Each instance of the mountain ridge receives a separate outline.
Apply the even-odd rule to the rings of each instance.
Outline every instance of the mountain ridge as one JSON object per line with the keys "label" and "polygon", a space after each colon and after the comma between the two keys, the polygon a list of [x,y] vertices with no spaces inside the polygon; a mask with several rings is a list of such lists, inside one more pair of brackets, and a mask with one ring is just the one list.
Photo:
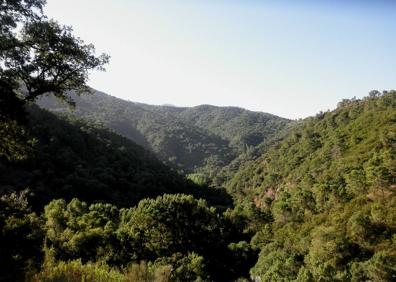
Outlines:
{"label": "mountain ridge", "polygon": [[[35,141],[28,159],[19,162],[0,160],[0,193],[19,191],[30,186],[39,207],[50,199],[58,198],[71,199],[75,197],[91,202],[106,200],[119,206],[130,206],[147,197],[154,197],[167,193],[182,193],[193,194],[198,198],[207,194],[216,197],[216,193],[221,191],[202,186],[198,186],[159,161],[154,154],[128,139],[100,126],[68,116],[64,117],[55,115],[34,105],[28,108],[29,120],[27,126],[29,133]],[[223,197],[227,197],[224,192]]]}
{"label": "mountain ridge", "polygon": [[70,114],[102,124],[107,127],[152,151],[165,163],[178,170],[188,174],[206,171],[208,167],[220,169],[233,160],[250,146],[256,146],[290,121],[267,113],[255,112],[236,107],[221,107],[209,105],[202,105],[190,108],[186,107],[158,106],[128,101],[97,91],[93,94],[79,96],[71,94],[72,99],[76,102],[76,106],[72,111],[68,106],[48,97],[39,100],[38,104],[42,107],[52,111]]}

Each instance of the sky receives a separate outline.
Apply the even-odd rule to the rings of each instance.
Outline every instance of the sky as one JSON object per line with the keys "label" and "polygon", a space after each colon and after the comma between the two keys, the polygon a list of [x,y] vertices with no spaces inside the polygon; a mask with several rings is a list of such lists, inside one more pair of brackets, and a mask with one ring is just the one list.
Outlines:
{"label": "sky", "polygon": [[64,24],[72,26],[75,34],[88,43],[93,43],[98,53],[104,52],[112,56],[105,72],[91,72],[89,84],[92,88],[131,101],[158,105],[193,106],[204,104],[223,106],[236,106],[256,111],[262,111],[293,119],[303,118],[335,107],[341,99],[367,96],[372,89],[387,90],[396,89],[396,1],[372,0],[299,0],[110,0],[47,0],[46,14]]}

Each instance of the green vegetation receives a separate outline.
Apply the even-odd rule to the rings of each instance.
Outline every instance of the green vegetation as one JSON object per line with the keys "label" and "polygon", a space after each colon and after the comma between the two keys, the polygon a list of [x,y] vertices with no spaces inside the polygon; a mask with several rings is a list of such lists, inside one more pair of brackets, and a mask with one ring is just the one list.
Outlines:
{"label": "green vegetation", "polygon": [[[85,92],[88,70],[102,68],[109,58],[105,55],[96,57],[92,46],[73,36],[71,29],[46,18],[42,11],[45,0],[13,0],[0,3],[0,281],[245,281],[249,279],[256,281],[396,281],[396,91],[383,92],[373,91],[364,99],[342,100],[336,110],[295,122],[262,113],[255,113],[240,109],[205,106],[186,108],[151,106],[127,102],[99,93],[81,98],[67,93]],[[77,106],[75,116],[63,114],[55,115],[29,102],[48,93]],[[40,103],[55,111],[65,112],[65,107],[47,99]],[[227,190],[216,188],[210,187],[224,185]],[[187,178],[179,172],[189,173]]]}
{"label": "green vegetation", "polygon": [[216,281],[224,279],[231,280],[248,273],[249,269],[257,258],[256,253],[244,239],[251,239],[239,231],[245,226],[231,219],[228,213],[222,214],[202,200],[197,200],[192,196],[178,194],[161,196],[155,199],[144,199],[136,207],[119,209],[113,205],[104,203],[88,204],[75,198],[67,204],[65,200],[54,200],[45,206],[44,212],[40,217],[30,210],[26,200],[26,193],[13,193],[9,196],[1,199],[2,206],[0,222],[2,230],[0,247],[2,251],[2,266],[8,266],[0,271],[1,279],[9,279],[39,281],[94,281],[99,278],[105,281]]}
{"label": "green vegetation", "polygon": [[102,281],[127,282],[149,282],[153,281],[158,282],[164,282],[169,281],[172,268],[169,266],[162,266],[148,265],[142,261],[140,264],[133,264],[126,268],[122,269],[113,268],[101,263],[92,263],[82,264],[80,260],[78,260],[67,262],[56,262],[48,260],[44,262],[43,268],[40,273],[31,276],[26,279],[30,281],[36,281],[51,282],[60,281],[79,282],[83,281],[92,282]]}
{"label": "green vegetation", "polygon": [[73,103],[66,93],[71,90],[81,93],[87,92],[90,88],[86,85],[88,78],[88,72],[94,69],[103,71],[103,67],[109,60],[108,55],[103,54],[99,56],[95,56],[95,49],[92,44],[88,44],[73,35],[71,27],[61,25],[56,21],[48,19],[43,13],[43,8],[46,3],[46,0],[3,0],[0,5],[0,57],[1,61],[0,68],[0,78],[2,90],[17,92],[23,87],[23,94],[18,97],[25,101],[33,101],[42,95],[50,92],[60,99]]}
{"label": "green vegetation", "polygon": [[190,108],[181,108],[166,106],[153,106],[125,101],[96,91],[93,95],[85,95],[80,97],[71,95],[77,106],[73,110],[56,100],[49,98],[39,99],[38,105],[56,112],[65,112],[103,125],[154,152],[158,158],[180,172],[198,174],[208,183],[218,186],[224,182],[225,178],[220,176],[218,172],[240,155],[244,154],[269,137],[287,124],[288,120],[264,113],[253,112],[238,108],[228,107],[201,106]]}
{"label": "green vegetation", "polygon": [[[9,179],[19,179],[14,183],[23,183],[17,189],[30,186],[30,191],[6,194],[1,198],[0,215],[2,264],[19,275],[11,276],[9,270],[1,273],[2,277],[30,281],[160,281],[231,281],[239,279],[259,279],[263,281],[393,281],[396,276],[396,221],[395,172],[396,91],[381,93],[375,92],[360,101],[355,99],[342,101],[336,110],[293,123],[256,147],[253,154],[263,153],[258,159],[247,161],[227,184],[227,188],[234,198],[235,208],[225,210],[227,196],[217,190],[196,186],[159,162],[147,151],[128,140],[97,126],[82,121],[60,118],[33,106],[29,111],[29,120],[35,125],[26,127],[27,131],[36,141],[26,159],[9,160],[3,156],[2,186],[10,188]],[[125,190],[118,190],[120,186],[107,180],[124,178],[124,170],[139,177],[124,180]],[[74,176],[47,171],[50,167],[55,167]],[[150,175],[146,182],[133,182]],[[108,186],[108,195],[98,188]],[[212,207],[206,200],[196,198],[205,198],[219,208]],[[78,183],[74,178],[84,171]],[[53,180],[59,186],[50,186]],[[197,181],[206,182],[195,175]]]}
{"label": "green vegetation", "polygon": [[42,228],[43,224],[39,216],[31,210],[27,200],[27,191],[19,193],[13,193],[1,196],[0,201],[0,266],[0,278],[5,281],[22,280],[24,276],[24,272],[40,267],[42,256],[42,244],[44,237],[44,233]]}
{"label": "green vegetation", "polygon": [[24,160],[14,161],[0,158],[0,188],[4,191],[18,191],[28,188],[34,194],[31,200],[35,209],[42,207],[51,200],[59,198],[70,200],[76,197],[82,200],[90,202],[106,202],[128,207],[136,204],[143,198],[154,197],[166,193],[179,193],[192,194],[199,198],[205,198],[214,205],[230,205],[231,201],[223,189],[215,189],[196,185],[170,169],[157,160],[152,154],[134,143],[103,128],[78,120],[67,120],[33,106],[29,108],[29,120],[24,128],[35,141],[35,145],[30,148],[30,156]]}
{"label": "green vegetation", "polygon": [[282,140],[271,147],[259,158],[242,168],[228,184],[228,189],[239,203],[250,199],[261,209],[271,213],[273,218],[272,222],[263,225],[252,240],[252,246],[261,250],[257,265],[251,269],[251,275],[265,281],[388,281],[396,279],[395,267],[396,251],[395,233],[396,229],[396,199],[395,195],[396,159],[396,91],[382,93],[372,92],[370,96],[360,100],[343,100],[335,111],[319,114],[315,117],[304,120],[293,125]]}

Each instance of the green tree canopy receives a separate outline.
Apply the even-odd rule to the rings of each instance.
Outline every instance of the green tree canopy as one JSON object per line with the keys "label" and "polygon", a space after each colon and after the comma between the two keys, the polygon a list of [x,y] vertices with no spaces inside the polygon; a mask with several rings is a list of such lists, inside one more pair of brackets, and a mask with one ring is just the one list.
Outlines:
{"label": "green tree canopy", "polygon": [[9,92],[10,88],[16,93],[23,86],[27,93],[20,98],[27,101],[33,101],[39,96],[47,93],[51,93],[60,98],[72,103],[65,92],[72,90],[81,93],[89,90],[87,84],[88,72],[94,69],[103,70],[103,65],[108,62],[110,56],[103,54],[96,57],[94,46],[90,44],[85,44],[83,40],[73,35],[71,27],[62,25],[53,20],[47,18],[42,11],[45,1],[41,0],[2,0],[0,6],[0,80],[10,82],[1,86],[9,89],[2,88],[0,92]]}

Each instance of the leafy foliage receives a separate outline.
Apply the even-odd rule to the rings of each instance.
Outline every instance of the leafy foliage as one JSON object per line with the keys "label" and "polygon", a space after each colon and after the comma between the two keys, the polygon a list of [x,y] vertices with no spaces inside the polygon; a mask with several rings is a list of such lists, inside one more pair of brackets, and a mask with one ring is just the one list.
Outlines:
{"label": "leafy foliage", "polygon": [[94,69],[103,70],[103,65],[107,63],[110,58],[106,55],[95,56],[95,50],[92,44],[86,44],[80,39],[73,35],[71,27],[63,26],[53,20],[49,20],[42,12],[45,1],[41,0],[6,0],[1,2],[0,17],[1,26],[0,31],[0,80],[9,81],[14,85],[13,91],[18,92],[21,86],[26,88],[27,94],[18,96],[24,100],[33,101],[38,97],[46,93],[52,93],[56,96],[71,102],[66,94],[67,90],[74,90],[78,93],[85,92],[89,90],[86,84],[88,77],[88,71]]}
{"label": "leafy foliage", "polygon": [[147,261],[156,265],[172,265],[171,278],[176,281],[194,281],[198,279],[230,279],[249,269],[254,261],[255,255],[246,242],[233,244],[233,240],[238,240],[239,236],[232,224],[212,207],[207,206],[205,200],[196,200],[192,196],[182,195],[166,195],[153,199],[147,199],[140,201],[137,207],[119,210],[114,206],[107,204],[94,204],[89,206],[85,203],[74,198],[68,205],[64,200],[54,200],[46,206],[44,215],[47,244],[47,248],[51,249],[56,260],[65,261],[79,259],[84,263],[91,261],[100,261],[107,264],[116,265],[126,265],[132,262],[137,263],[143,261]]}
{"label": "leafy foliage", "polygon": [[[95,95],[80,97],[72,96],[76,103],[76,108],[72,111],[60,103],[50,98],[40,99],[39,105],[57,112],[67,112],[92,121],[98,122],[124,136],[153,151],[162,161],[176,169],[185,173],[198,173],[208,178],[210,183],[215,179],[218,171],[229,163],[239,155],[246,152],[246,148],[255,146],[285,125],[289,121],[266,113],[252,112],[238,108],[226,107],[201,106],[190,108],[181,108],[165,106],[153,106],[125,101],[112,97],[100,92],[95,92]],[[224,179],[219,179],[217,184],[221,184]]]}
{"label": "leafy foliage", "polygon": [[24,272],[32,268],[36,268],[40,265],[42,254],[41,249],[41,245],[44,237],[41,220],[29,207],[26,197],[29,192],[26,190],[20,193],[12,193],[7,195],[3,195],[0,199],[0,266],[0,278],[3,280],[23,279]]}
{"label": "leafy foliage", "polygon": [[30,137],[25,127],[19,123],[15,120],[0,117],[0,141],[1,139],[0,148],[0,157],[6,158],[7,160],[12,161],[24,160],[32,153],[33,147],[35,143],[35,139]]}
{"label": "leafy foliage", "polygon": [[263,281],[390,281],[396,278],[392,262],[394,258],[395,246],[396,218],[390,215],[396,212],[395,182],[396,146],[396,91],[380,93],[376,92],[361,100],[343,100],[335,111],[319,114],[315,117],[298,122],[290,127],[279,142],[267,148],[261,157],[242,168],[228,184],[228,188],[233,194],[237,201],[246,201],[246,195],[262,210],[271,213],[274,221],[262,225],[262,230],[257,232],[251,242],[252,246],[260,249],[260,254],[257,264],[251,271],[251,275]]}
{"label": "leafy foliage", "polygon": [[15,162],[0,158],[0,188],[7,190],[23,190],[28,186],[35,195],[33,204],[36,208],[42,206],[55,198],[63,198],[67,200],[77,197],[88,202],[103,201],[115,204],[119,206],[133,206],[140,200],[144,198],[153,197],[166,193],[187,193],[192,194],[199,198],[206,198],[214,204],[225,205],[231,204],[231,200],[223,190],[210,188],[203,186],[197,186],[161,163],[150,153],[132,142],[105,129],[77,120],[66,120],[32,106],[27,127],[30,133],[37,141],[33,149],[32,156],[23,161]]}
{"label": "leafy foliage", "polygon": [[[396,91],[371,91],[369,97],[341,101],[336,110],[295,122],[262,113],[256,113],[237,108],[221,108],[204,105],[192,108],[153,106],[122,101],[103,94],[79,98],[78,94],[89,90],[86,84],[88,70],[101,69],[108,60],[108,55],[96,56],[92,46],[73,36],[72,29],[47,18],[42,12],[45,0],[4,0],[0,5],[0,280],[24,281],[243,281],[247,278],[257,281],[396,281],[396,141]],[[69,103],[77,102],[76,116],[89,119],[91,123],[71,117],[59,117],[31,105],[25,114],[26,103],[50,92]],[[235,208],[224,210],[232,202],[225,190],[208,188],[208,184],[217,186],[225,183],[235,199]],[[40,104],[55,111],[65,112],[65,107],[43,99]],[[151,150],[164,162],[173,166],[173,171],[131,139]],[[174,170],[190,173],[188,180]],[[119,133],[122,137],[106,129],[103,125]]]}
{"label": "leafy foliage", "polygon": [[60,261],[58,262],[48,260],[43,263],[43,269],[37,274],[33,275],[26,280],[33,282],[39,281],[48,282],[64,281],[77,282],[85,281],[89,282],[104,281],[129,282],[165,282],[170,281],[170,272],[171,268],[168,266],[163,266],[147,265],[146,263],[142,262],[138,264],[131,264],[130,266],[120,270],[116,268],[112,268],[105,264],[101,263],[92,263],[82,264],[80,260],[75,260],[67,262]]}
{"label": "leafy foliage", "polygon": [[[38,139],[31,157],[21,161],[2,159],[2,188],[14,190],[29,186],[36,195],[33,200],[41,199],[41,205],[48,201],[41,219],[29,207],[23,197],[16,194],[4,198],[0,219],[5,244],[2,250],[6,255],[3,262],[37,280],[88,279],[94,280],[99,276],[126,282],[131,277],[137,281],[152,281],[159,277],[165,281],[219,281],[249,278],[264,281],[391,281],[395,279],[396,244],[395,149],[396,93],[392,91],[358,100],[343,101],[336,110],[290,124],[254,149],[244,166],[227,185],[236,202],[235,207],[224,212],[208,205],[206,201],[180,194],[157,196],[166,193],[189,192],[199,198],[208,198],[212,203],[227,204],[222,199],[227,194],[194,185],[158,161],[147,151],[128,140],[98,126],[77,120],[61,118],[35,107],[31,108],[27,128],[31,137]],[[51,260],[45,259],[39,271],[43,252],[51,255]],[[12,240],[18,240],[20,248],[9,249]],[[195,181],[208,182],[197,173]],[[254,155],[261,152],[262,156],[254,161]],[[234,162],[243,164],[244,156]],[[16,233],[24,237],[12,237]],[[65,199],[53,200],[57,196]],[[38,211],[40,206],[33,202]],[[83,200],[71,199],[77,196]]]}

